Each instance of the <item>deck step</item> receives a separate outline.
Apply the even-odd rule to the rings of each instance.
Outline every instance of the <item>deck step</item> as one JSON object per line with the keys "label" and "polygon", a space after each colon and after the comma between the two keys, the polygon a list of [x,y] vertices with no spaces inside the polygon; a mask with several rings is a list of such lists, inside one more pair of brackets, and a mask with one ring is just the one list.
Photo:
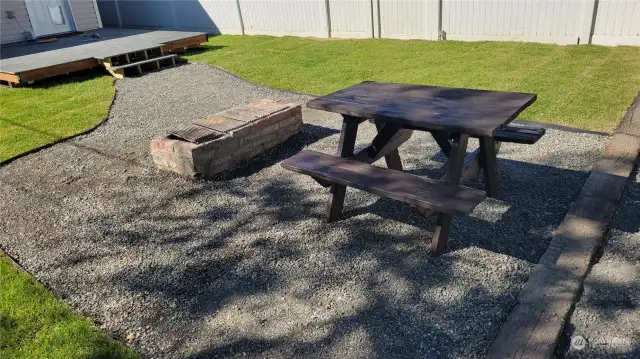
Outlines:
{"label": "deck step", "polygon": [[162,52],[162,46],[155,46],[153,47],[145,48],[141,49],[137,49],[134,51],[129,50],[125,51],[115,52],[112,53],[107,56],[97,56],[96,59],[104,61],[111,60],[115,59],[121,56],[130,55],[137,53],[152,51],[156,51],[160,53]]}
{"label": "deck step", "polygon": [[157,61],[167,60],[168,59],[175,58],[179,55],[175,54],[170,54],[143,60],[137,62],[129,63],[122,65],[109,67],[109,70],[113,70],[113,71],[134,67],[140,65],[151,63]]}
{"label": "deck step", "polygon": [[439,212],[455,215],[465,215],[471,212],[487,196],[484,191],[424,178],[403,172],[379,167],[356,161],[313,151],[303,151],[282,162],[282,167],[292,171],[308,175],[329,182],[359,189],[410,204],[420,208],[426,208]]}
{"label": "deck step", "polygon": [[[111,60],[104,63],[106,69],[116,78],[123,78],[127,73],[140,74],[151,69],[152,70],[159,70],[162,66],[161,62],[168,62],[168,65],[175,66],[177,54],[171,54],[148,58],[139,61],[129,62],[131,58],[130,53],[126,58],[127,63],[121,65],[113,66]],[[148,52],[143,52],[144,57],[148,57]],[[149,64],[151,64],[151,68],[149,68]]]}

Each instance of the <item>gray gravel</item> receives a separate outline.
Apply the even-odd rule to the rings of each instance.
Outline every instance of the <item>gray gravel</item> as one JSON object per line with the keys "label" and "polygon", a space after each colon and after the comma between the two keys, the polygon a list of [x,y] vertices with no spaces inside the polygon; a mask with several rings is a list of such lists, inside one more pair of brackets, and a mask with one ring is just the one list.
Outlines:
{"label": "gray gravel", "polygon": [[[134,333],[133,348],[148,358],[205,358],[212,357],[265,358],[478,358],[484,354],[512,307],[519,290],[550,241],[552,230],[559,224],[607,139],[602,136],[551,130],[536,146],[503,145],[500,157],[501,199],[484,201],[470,217],[455,219],[448,252],[434,259],[428,254],[433,218],[425,219],[411,207],[355,190],[348,190],[344,220],[327,225],[322,219],[326,193],[309,178],[284,171],[277,163],[305,147],[324,152],[335,152],[340,124],[336,116],[305,109],[303,133],[215,181],[192,182],[154,169],[148,153],[149,142],[156,134],[252,99],[266,97],[306,102],[310,97],[257,86],[207,65],[190,64],[137,78],[127,78],[117,82],[118,97],[108,122],[95,132],[26,157],[0,168],[0,245],[56,293],[119,339]],[[435,142],[424,133],[416,133],[400,150],[407,169],[414,173],[435,176],[442,173],[442,163],[430,159],[438,152]],[[366,122],[358,135],[361,143],[373,137],[376,129]]]}
{"label": "gray gravel", "polygon": [[640,175],[636,171],[636,176],[630,181],[616,214],[602,256],[592,269],[585,282],[583,295],[577,305],[565,334],[568,338],[582,336],[586,341],[586,348],[570,348],[570,344],[565,344],[564,349],[568,351],[559,355],[570,359],[585,358],[640,358]]}

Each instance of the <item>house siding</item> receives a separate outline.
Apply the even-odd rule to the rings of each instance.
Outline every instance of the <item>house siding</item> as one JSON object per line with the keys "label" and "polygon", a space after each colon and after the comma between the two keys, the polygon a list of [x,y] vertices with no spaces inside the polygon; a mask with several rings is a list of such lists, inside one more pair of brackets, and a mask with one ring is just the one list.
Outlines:
{"label": "house siding", "polygon": [[77,31],[84,31],[96,29],[101,27],[98,20],[98,17],[96,13],[96,8],[92,0],[69,0],[69,2],[75,23]]}
{"label": "house siding", "polygon": [[[26,40],[30,38],[30,35],[25,34],[25,30],[32,34],[33,32],[29,16],[27,10],[25,0],[0,0],[0,44]],[[7,16],[6,11],[13,11],[15,14],[15,19],[8,19]],[[24,30],[19,26],[21,25],[24,29]]]}

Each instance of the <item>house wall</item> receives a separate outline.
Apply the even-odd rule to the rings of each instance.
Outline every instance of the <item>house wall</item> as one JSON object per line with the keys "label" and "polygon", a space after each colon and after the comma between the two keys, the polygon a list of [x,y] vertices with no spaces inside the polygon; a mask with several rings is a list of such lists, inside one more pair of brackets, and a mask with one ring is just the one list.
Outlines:
{"label": "house wall", "polygon": [[370,37],[409,39],[484,41],[529,41],[562,44],[640,45],[640,0],[153,0],[97,0],[102,12],[109,15],[108,24],[129,27],[149,27],[205,31],[210,33],[287,35],[302,36],[363,38]]}
{"label": "house wall", "polygon": [[[30,33],[33,31],[27,10],[26,5],[24,0],[0,0],[0,43],[6,43],[26,40],[30,38],[30,35],[26,34],[25,30]],[[6,11],[14,11],[16,18],[10,20],[7,16]]]}
{"label": "house wall", "polygon": [[[33,34],[33,30],[27,9],[25,0],[0,0],[0,43],[4,44],[7,43],[27,40],[31,38],[31,34]],[[76,26],[76,31],[83,31],[96,29],[101,27],[97,8],[92,0],[68,0]],[[16,19],[9,19],[5,11],[14,11]],[[25,34],[25,29],[29,34]]]}
{"label": "house wall", "polygon": [[71,9],[76,26],[76,31],[84,31],[96,29],[101,27],[98,19],[97,8],[92,0],[69,0],[69,4]]}

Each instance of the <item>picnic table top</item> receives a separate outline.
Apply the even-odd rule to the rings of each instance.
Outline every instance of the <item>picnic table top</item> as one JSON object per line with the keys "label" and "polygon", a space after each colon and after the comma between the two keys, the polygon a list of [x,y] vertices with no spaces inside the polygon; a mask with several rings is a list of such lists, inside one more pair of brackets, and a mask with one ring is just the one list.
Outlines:
{"label": "picnic table top", "polygon": [[536,94],[455,88],[365,81],[361,83],[315,99],[307,103],[307,107],[358,117],[396,123],[416,129],[425,130],[442,130],[478,136],[492,136],[504,127],[536,100]]}

